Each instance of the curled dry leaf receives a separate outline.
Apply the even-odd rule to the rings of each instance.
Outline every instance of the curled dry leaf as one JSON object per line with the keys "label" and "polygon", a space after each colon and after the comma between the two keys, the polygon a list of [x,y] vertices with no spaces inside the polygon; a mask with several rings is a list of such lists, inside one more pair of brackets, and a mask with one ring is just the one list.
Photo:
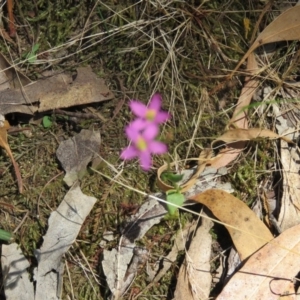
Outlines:
{"label": "curled dry leaf", "polygon": [[254,54],[250,54],[247,63],[247,70],[249,75],[245,79],[245,83],[242,89],[235,109],[232,117],[229,124],[234,124],[237,128],[241,128],[248,129],[248,122],[245,108],[247,108],[250,103],[255,92],[260,82],[254,77],[257,72],[258,66]]}
{"label": "curled dry leaf", "polygon": [[[211,149],[205,149],[199,154],[198,165],[196,171],[194,174],[187,182],[180,186],[181,190],[182,193],[190,189],[194,184],[199,176],[203,171],[205,168],[206,164],[210,162],[212,154],[212,153]],[[159,168],[157,172],[157,184],[161,191],[165,192],[169,190],[174,189],[174,187],[163,182],[161,178],[161,174],[165,171],[168,170],[168,164],[165,164]],[[170,164],[170,167],[174,167],[175,163],[171,163],[173,164]]]}
{"label": "curled dry leaf", "polygon": [[269,241],[274,238],[268,229],[249,207],[239,199],[224,191],[215,189],[211,189],[190,198],[190,199],[203,204],[208,207],[215,216],[224,224],[231,236],[233,242],[240,256],[241,260],[245,259],[255,252]]}
{"label": "curled dry leaf", "polygon": [[300,256],[300,224],[284,231],[279,237],[274,239],[249,258],[242,268],[233,276],[218,297],[217,300],[238,299],[266,299],[270,300],[285,299],[296,299],[295,290],[293,279],[299,274]]}

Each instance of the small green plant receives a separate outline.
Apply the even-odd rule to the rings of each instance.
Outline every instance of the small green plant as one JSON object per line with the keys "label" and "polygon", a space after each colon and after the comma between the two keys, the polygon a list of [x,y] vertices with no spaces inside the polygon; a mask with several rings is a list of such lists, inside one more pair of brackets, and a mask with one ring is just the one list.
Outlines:
{"label": "small green plant", "polygon": [[47,115],[43,117],[42,122],[44,128],[50,128],[52,126],[53,122],[51,117]]}
{"label": "small green plant", "polygon": [[12,242],[13,240],[14,239],[12,234],[11,233],[4,230],[0,229],[0,240],[6,242]]}
{"label": "small green plant", "polygon": [[161,178],[163,181],[168,182],[172,185],[173,185],[174,189],[168,190],[166,193],[166,198],[168,203],[170,203],[171,204],[167,204],[167,208],[170,215],[174,215],[177,211],[178,209],[177,207],[172,205],[173,204],[180,206],[184,203],[185,199],[183,195],[180,190],[180,187],[178,186],[178,182],[182,181],[183,175],[175,174],[170,171],[166,171],[162,174]]}
{"label": "small green plant", "polygon": [[38,43],[34,44],[30,52],[24,54],[23,57],[24,58],[31,64],[32,64],[36,61],[37,57],[37,53],[39,49],[40,45],[41,44]]}

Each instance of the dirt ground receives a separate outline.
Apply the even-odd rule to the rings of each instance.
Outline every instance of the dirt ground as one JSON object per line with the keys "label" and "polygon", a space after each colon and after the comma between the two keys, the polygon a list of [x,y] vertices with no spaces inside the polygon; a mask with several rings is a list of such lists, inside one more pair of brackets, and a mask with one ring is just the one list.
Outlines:
{"label": "dirt ground", "polygon": [[[283,11],[297,1],[180,1],[135,1],[131,0],[87,1],[70,0],[66,1],[16,1],[13,9],[16,34],[11,34],[7,6],[3,6],[3,23],[0,49],[10,65],[34,82],[62,73],[70,74],[74,79],[78,74],[78,68],[90,66],[97,77],[102,78],[113,96],[110,100],[42,111],[29,114],[11,110],[5,117],[12,127],[8,132],[8,143],[20,169],[24,190],[20,194],[11,160],[3,148],[0,158],[0,229],[14,233],[14,239],[29,262],[29,277],[33,280],[33,270],[37,265],[35,250],[40,248],[48,228],[48,220],[51,213],[56,210],[69,189],[63,180],[65,173],[56,153],[61,142],[73,137],[83,129],[101,132],[101,143],[98,155],[100,159],[95,167],[100,173],[89,167],[80,181],[81,192],[98,200],[85,220],[75,241],[64,256],[65,271],[63,275],[62,299],[110,299],[110,292],[102,266],[103,251],[117,248],[121,234],[128,221],[145,201],[145,197],[135,190],[149,194],[159,192],[156,182],[156,171],[166,161],[180,158],[184,167],[192,168],[198,162],[188,159],[198,157],[200,149],[208,147],[212,141],[223,133],[231,118],[245,80],[245,63],[232,78],[228,77],[259,33]],[[181,210],[177,217],[166,217],[148,231],[137,244],[151,251],[147,262],[140,267],[132,283],[122,299],[132,299],[142,291],[138,299],[173,299],[179,270],[186,252],[181,251],[161,280],[145,290],[149,283],[147,265],[154,266],[158,259],[167,256],[172,248],[176,234],[188,223],[195,221],[199,217]],[[168,154],[154,156],[152,169],[148,172],[143,171],[136,160],[123,162],[120,158],[120,151],[129,144],[123,129],[134,118],[128,106],[130,99],[138,99],[146,104],[156,91],[163,97],[163,109],[170,112],[172,119],[162,126],[160,139],[168,144]],[[261,184],[272,186],[280,175],[268,171],[278,162],[278,153],[273,141],[265,140],[251,143],[228,167],[228,172],[220,181],[230,183],[236,196],[250,207],[258,199]],[[271,59],[258,58],[260,88],[271,87],[273,99],[280,101],[284,97],[278,92],[285,82],[299,81],[299,41],[290,41],[273,47]],[[262,100],[253,100],[247,111],[249,127],[274,129],[274,121],[267,110],[260,111]],[[213,255],[217,255],[230,246],[230,238],[224,227],[216,223],[210,231],[213,237]],[[297,102],[292,104],[281,101],[281,105],[287,109],[298,106]],[[211,274],[219,268],[219,262],[211,262]],[[215,297],[220,290],[217,284],[212,289],[211,297]],[[103,243],[106,232],[112,233],[113,239]],[[99,173],[118,180],[126,186],[112,181]],[[191,209],[199,213],[200,203]],[[2,282],[5,282],[5,273],[2,268]]]}

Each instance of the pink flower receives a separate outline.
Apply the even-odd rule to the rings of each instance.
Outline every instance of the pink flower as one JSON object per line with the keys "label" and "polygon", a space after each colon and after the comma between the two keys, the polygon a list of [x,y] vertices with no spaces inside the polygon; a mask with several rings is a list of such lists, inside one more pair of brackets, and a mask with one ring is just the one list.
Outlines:
{"label": "pink flower", "polygon": [[140,119],[137,119],[127,126],[125,131],[127,136],[132,142],[132,144],[123,150],[121,154],[121,158],[125,160],[130,160],[138,156],[141,167],[146,171],[150,169],[152,164],[151,154],[162,154],[167,152],[167,147],[164,143],[154,140],[160,130],[156,124],[148,124],[141,132],[139,125],[142,124]]}
{"label": "pink flower", "polygon": [[147,106],[139,101],[133,100],[131,101],[129,105],[132,111],[137,117],[147,121],[147,123],[153,123],[160,124],[165,122],[170,119],[170,115],[169,113],[165,111],[161,111],[161,105],[162,99],[161,94],[157,93],[152,96],[152,97],[148,106]]}

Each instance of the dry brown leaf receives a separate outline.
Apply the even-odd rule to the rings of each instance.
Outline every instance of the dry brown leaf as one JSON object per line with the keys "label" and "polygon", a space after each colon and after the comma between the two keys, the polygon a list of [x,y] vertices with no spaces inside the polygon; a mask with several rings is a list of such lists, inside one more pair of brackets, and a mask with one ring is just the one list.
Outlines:
{"label": "dry brown leaf", "polygon": [[38,99],[40,103],[38,111],[41,112],[57,108],[62,108],[98,102],[111,99],[113,98],[113,94],[106,85],[104,80],[102,78],[98,78],[96,74],[92,72],[91,67],[81,67],[77,69],[77,76],[71,84],[65,81],[65,77],[59,76],[52,77],[45,81],[39,80],[30,91],[33,96]]}
{"label": "dry brown leaf", "polygon": [[220,150],[219,155],[213,159],[210,165],[211,166],[217,169],[227,166],[230,163],[245,149],[246,143],[245,141],[241,141],[239,142],[231,143],[225,147],[226,148]]}
{"label": "dry brown leaf", "polygon": [[285,11],[280,15],[273,21],[262,31],[249,49],[233,71],[232,74],[233,75],[235,71],[239,69],[242,64],[253,51],[258,47],[264,44],[275,42],[283,41],[300,40],[300,6],[297,5]]}
{"label": "dry brown leaf", "polygon": [[230,124],[234,124],[235,127],[240,128],[247,129],[248,127],[248,123],[247,119],[246,110],[247,106],[249,105],[256,90],[259,85],[259,81],[255,78],[251,77],[251,76],[256,74],[258,67],[254,54],[251,54],[248,59],[247,64],[247,72],[249,72],[249,77],[248,75],[245,79],[245,83],[242,89],[240,97],[239,97],[237,105],[235,109],[232,117],[230,121]]}
{"label": "dry brown leaf", "polygon": [[5,90],[0,93],[0,111],[4,114],[15,112],[20,112],[30,114],[32,114],[37,111],[41,112],[59,108],[63,108],[108,100],[113,98],[113,94],[105,84],[104,80],[96,76],[92,71],[90,67],[82,67],[77,69],[77,77],[73,80],[72,76],[69,76],[65,74],[60,74],[44,79],[40,79],[34,83],[26,86],[20,90]]}
{"label": "dry brown leaf", "polygon": [[240,256],[241,260],[245,259],[256,251],[269,241],[274,238],[268,229],[249,207],[239,199],[224,191],[215,189],[211,189],[190,198],[190,199],[203,204],[208,207],[217,218],[222,222],[229,232],[233,242]]}
{"label": "dry brown leaf", "polygon": [[241,141],[245,141],[254,140],[260,138],[278,139],[282,139],[288,143],[294,144],[294,142],[284,136],[280,136],[276,133],[272,131],[267,129],[253,128],[247,129],[238,128],[234,129],[231,129],[227,131],[221,136],[219,138],[212,142],[212,149],[216,143],[223,142],[227,144]]}
{"label": "dry brown leaf", "polygon": [[[300,224],[285,231],[278,237],[271,241],[256,253],[251,256],[244,265],[230,280],[218,297],[217,300],[240,299],[266,299],[270,300],[287,299],[296,299],[294,288],[293,280],[298,274],[300,267]],[[283,296],[289,296],[287,298]]]}
{"label": "dry brown leaf", "polygon": [[5,119],[4,124],[1,128],[0,126],[0,146],[5,149],[11,160],[15,171],[15,173],[17,180],[19,192],[22,193],[23,191],[23,185],[21,176],[20,171],[18,165],[15,160],[12,153],[8,143],[7,136],[7,131],[10,127],[9,123]]}
{"label": "dry brown leaf", "polygon": [[236,158],[245,147],[246,145],[245,141],[256,140],[254,139],[263,138],[276,139],[280,138],[288,143],[294,144],[294,142],[284,136],[280,136],[274,132],[267,129],[253,128],[247,129],[238,128],[234,129],[231,129],[226,132],[216,140],[212,142],[211,147],[213,148],[218,146],[221,142],[221,145],[225,144],[226,146],[225,148],[220,150],[219,155],[215,158],[211,160],[211,166],[217,169],[227,165]]}

